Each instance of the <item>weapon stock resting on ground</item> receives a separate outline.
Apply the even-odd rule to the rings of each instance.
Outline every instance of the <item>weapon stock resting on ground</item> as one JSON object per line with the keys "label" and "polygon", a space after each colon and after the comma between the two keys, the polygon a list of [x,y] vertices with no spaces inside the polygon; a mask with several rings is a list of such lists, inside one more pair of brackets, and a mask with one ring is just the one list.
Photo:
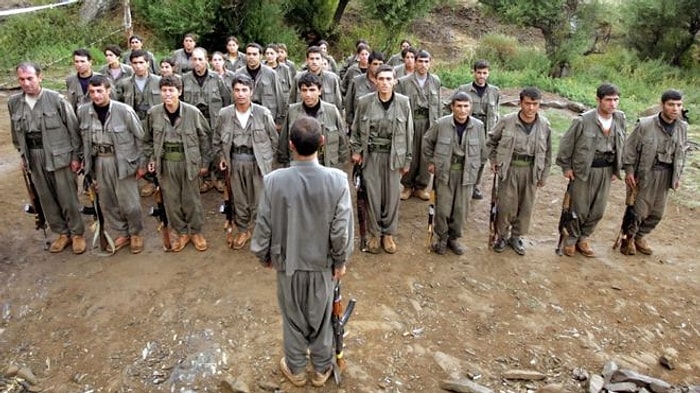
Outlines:
{"label": "weapon stock resting on ground", "polygon": [[628,185],[626,196],[626,206],[621,225],[620,230],[612,248],[617,249],[621,245],[622,241],[628,240],[631,230],[637,219],[637,215],[634,210],[637,193],[637,187],[629,187]]}
{"label": "weapon stock resting on ground", "polygon": [[353,167],[353,179],[356,191],[356,197],[358,224],[360,236],[360,251],[367,251],[367,233],[368,207],[369,209],[366,190],[362,173],[362,168],[360,164],[355,164]]}
{"label": "weapon stock resting on ground", "polygon": [[433,190],[430,195],[430,200],[431,202],[428,207],[428,234],[426,248],[427,246],[427,252],[430,253],[432,248],[433,230],[434,226],[435,208],[435,191]]}
{"label": "weapon stock resting on ground", "polygon": [[172,249],[169,230],[168,226],[169,224],[166,211],[164,205],[162,190],[156,174],[152,172],[149,172],[143,177],[148,181],[153,183],[156,189],[153,195],[156,206],[150,208],[148,215],[154,217],[159,221],[158,229],[156,230],[162,234],[163,247],[165,251],[169,251]]}
{"label": "weapon stock resting on ground", "polygon": [[25,213],[30,214],[34,216],[36,230],[42,230],[44,235],[44,249],[47,250],[49,243],[47,239],[47,231],[46,233],[47,224],[45,216],[34,184],[31,175],[27,161],[22,156],[23,164],[23,177],[28,194],[30,203],[26,204],[24,208]]}
{"label": "weapon stock resting on ground", "polygon": [[355,298],[350,300],[345,310],[343,310],[341,291],[341,284],[339,279],[335,286],[333,296],[333,306],[331,319],[334,337],[335,359],[333,371],[334,378],[336,383],[340,385],[341,379],[341,374],[346,366],[346,362],[344,358],[343,347],[344,327],[349,319],[354,309],[356,302]]}
{"label": "weapon stock resting on ground", "polygon": [[92,206],[86,207],[85,206],[81,207],[81,213],[88,215],[92,215],[95,220],[95,229],[92,244],[93,251],[99,243],[100,251],[108,253],[105,255],[113,255],[115,251],[115,246],[113,241],[105,231],[104,228],[105,223],[104,216],[101,209],[96,180],[95,182],[89,174],[84,176],[83,188],[88,192],[89,198],[92,203]]}
{"label": "weapon stock resting on ground", "polygon": [[489,219],[489,231],[488,248],[491,249],[495,243],[499,235],[497,232],[496,225],[498,197],[498,185],[499,179],[498,170],[494,174],[492,186],[491,199]]}
{"label": "weapon stock resting on ground", "polygon": [[564,196],[562,204],[562,209],[558,225],[558,229],[560,234],[556,250],[557,255],[563,255],[563,248],[567,237],[572,236],[578,237],[580,232],[578,228],[578,217],[571,205],[571,198],[570,193],[573,182],[569,180]]}
{"label": "weapon stock resting on ground", "polygon": [[224,227],[226,231],[226,241],[229,248],[233,248],[233,242],[234,238],[233,233],[233,197],[231,181],[229,169],[227,168],[221,171],[224,178],[225,187],[223,195],[224,199],[219,211],[226,216],[226,221]]}

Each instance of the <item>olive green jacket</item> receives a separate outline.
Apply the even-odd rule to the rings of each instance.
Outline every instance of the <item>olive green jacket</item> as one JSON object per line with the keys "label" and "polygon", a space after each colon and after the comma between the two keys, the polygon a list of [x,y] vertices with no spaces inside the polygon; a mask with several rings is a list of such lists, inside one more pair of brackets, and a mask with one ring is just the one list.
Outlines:
{"label": "olive green jacket", "polygon": [[[422,151],[423,157],[428,163],[435,166],[436,181],[447,184],[449,180],[449,175],[454,147],[460,141],[457,137],[456,128],[452,114],[441,118],[429,128],[423,139]],[[462,175],[462,185],[472,185],[476,183],[480,166],[487,160],[487,153],[485,141],[484,124],[479,120],[470,116],[463,136],[461,146],[465,153],[464,163]]]}
{"label": "olive green jacket", "polygon": [[423,88],[419,85],[417,74],[414,73],[398,79],[398,83],[395,88],[398,93],[408,96],[410,100],[411,106],[414,111],[419,107],[428,109],[429,126],[433,126],[442,115],[440,94],[441,82],[437,75],[430,73],[427,74],[427,79]]}
{"label": "olive green jacket", "polygon": [[187,73],[182,76],[183,87],[182,100],[198,108],[202,107],[207,109],[203,111],[203,115],[207,118],[211,129],[213,129],[217,123],[218,114],[222,108],[231,104],[231,96],[230,89],[227,89],[223,80],[215,72],[208,70],[204,83],[200,86],[192,71]]}

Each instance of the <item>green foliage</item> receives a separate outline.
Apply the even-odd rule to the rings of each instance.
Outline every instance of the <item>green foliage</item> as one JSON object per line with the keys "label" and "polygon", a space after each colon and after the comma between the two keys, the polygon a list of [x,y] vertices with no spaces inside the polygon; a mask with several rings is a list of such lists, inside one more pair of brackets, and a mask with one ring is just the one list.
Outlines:
{"label": "green foliage", "polygon": [[290,7],[286,14],[287,21],[292,25],[305,32],[315,32],[323,36],[327,36],[333,29],[332,23],[335,12],[338,5],[338,0],[298,0],[290,2]]}
{"label": "green foliage", "polygon": [[642,59],[664,59],[675,65],[692,65],[693,61],[684,57],[690,50],[694,42],[694,38],[700,30],[700,5],[697,0],[678,0],[674,1],[656,0],[637,0],[626,4],[626,11],[631,17],[625,19],[627,27],[627,41],[629,45],[636,49]]}
{"label": "green foliage", "polygon": [[486,59],[491,63],[496,64],[505,69],[512,70],[526,70],[533,74],[540,74],[547,73],[549,69],[549,62],[543,51],[533,47],[521,45],[515,38],[498,33],[491,33],[483,36],[476,50],[474,58],[470,63],[477,59]]}
{"label": "green foliage", "polygon": [[192,32],[201,35],[213,32],[217,14],[221,4],[219,0],[196,0],[192,1],[176,0],[134,0],[133,5],[133,10],[137,17],[144,20],[160,34],[161,38],[169,37],[168,44],[174,47],[180,47],[182,40],[182,36],[186,33]]}
{"label": "green foliage", "polygon": [[438,2],[437,0],[362,0],[362,4],[366,14],[372,18],[381,22],[385,30],[389,33],[388,40],[382,41],[372,36],[372,41],[377,48],[383,52],[388,53],[396,48],[399,41],[403,38],[401,34],[406,28],[412,20],[422,17],[435,6]]}

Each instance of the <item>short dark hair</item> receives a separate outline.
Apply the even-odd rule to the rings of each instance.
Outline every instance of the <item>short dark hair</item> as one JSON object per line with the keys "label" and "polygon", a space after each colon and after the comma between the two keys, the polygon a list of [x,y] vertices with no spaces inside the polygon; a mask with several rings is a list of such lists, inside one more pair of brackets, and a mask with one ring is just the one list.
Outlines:
{"label": "short dark hair", "polygon": [[664,103],[670,100],[682,100],[683,97],[681,92],[677,90],[673,89],[670,89],[663,92],[661,98],[661,102]]}
{"label": "short dark hair", "polygon": [[122,50],[116,45],[111,44],[104,47],[103,52],[104,53],[106,54],[107,51],[109,51],[113,53],[118,57],[120,57],[122,52]]}
{"label": "short dark hair", "polygon": [[15,72],[17,72],[21,70],[27,71],[32,68],[35,72],[37,76],[41,75],[42,70],[39,64],[29,61],[23,61],[18,64],[15,68]]}
{"label": "short dark hair", "polygon": [[376,74],[377,75],[382,72],[391,72],[395,77],[395,72],[393,67],[387,64],[383,64],[378,67]]}
{"label": "short dark hair", "polygon": [[159,88],[166,87],[174,87],[178,90],[181,91],[183,90],[183,86],[182,82],[180,78],[174,75],[168,75],[163,77],[162,77],[159,82]]}
{"label": "short dark hair", "polygon": [[478,59],[473,65],[473,71],[475,71],[481,69],[489,69],[490,67],[490,63],[486,60],[482,59]]}
{"label": "short dark hair", "polygon": [[149,57],[146,51],[141,49],[136,49],[138,50],[133,50],[129,55],[129,60],[131,61],[136,58],[141,57],[142,57],[148,62],[150,61]]}
{"label": "short dark hair", "polygon": [[320,90],[322,87],[322,82],[319,76],[310,72],[305,72],[307,73],[302,74],[299,79],[297,83],[299,90],[303,86],[307,86],[316,85]]}
{"label": "short dark hair", "polygon": [[610,83],[603,83],[597,88],[596,93],[597,98],[601,99],[605,97],[606,96],[612,96],[617,95],[618,97],[620,93],[618,87]]}
{"label": "short dark hair", "polygon": [[317,53],[323,55],[323,53],[320,47],[321,46],[317,46],[313,45],[315,46],[309,46],[306,51],[306,57],[308,58],[309,55],[313,53]]}
{"label": "short dark hair", "polygon": [[295,120],[290,129],[290,139],[297,153],[302,156],[310,156],[316,152],[321,145],[322,135],[322,127],[320,122],[314,118],[307,116],[303,116]]}
{"label": "short dark hair", "polygon": [[533,87],[527,87],[520,91],[519,98],[521,102],[525,97],[526,97],[530,98],[534,100],[541,100],[542,96],[540,92],[537,88]]}
{"label": "short dark hair", "polygon": [[431,59],[432,58],[431,54],[427,51],[423,49],[422,49],[418,51],[416,55],[416,59],[425,58]]}
{"label": "short dark hair", "polygon": [[461,91],[457,91],[452,95],[450,105],[452,105],[456,102],[459,101],[463,101],[472,102],[472,100],[469,94],[465,92]]}
{"label": "short dark hair", "polygon": [[238,74],[233,77],[231,85],[232,89],[236,84],[241,84],[248,87],[252,90],[254,89],[254,83],[253,79],[249,76],[244,74]]}
{"label": "short dark hair", "polygon": [[414,57],[417,57],[417,53],[418,53],[417,49],[412,47],[407,47],[409,48],[402,49],[401,53],[401,57],[404,58],[405,58],[408,53],[413,53]]}
{"label": "short dark hair", "polygon": [[245,48],[247,53],[247,49],[250,48],[257,48],[259,52],[260,53],[262,54],[263,53],[263,49],[261,45],[257,43],[253,42],[249,43],[248,43]]}
{"label": "short dark hair", "polygon": [[370,63],[371,63],[376,60],[378,60],[384,62],[384,57],[383,53],[376,51],[372,51],[369,56],[368,61]]}
{"label": "short dark hair", "polygon": [[75,56],[87,57],[87,59],[91,61],[92,60],[92,56],[89,50],[84,48],[80,48],[73,51],[72,55],[73,59]]}
{"label": "short dark hair", "polygon": [[170,58],[171,57],[167,57],[162,59],[161,60],[159,64],[166,63],[170,65],[171,67],[175,67],[176,63],[175,63],[174,59]]}
{"label": "short dark hair", "polygon": [[405,38],[401,40],[400,45],[401,47],[404,43],[408,43],[410,47],[411,46],[412,46],[411,42],[407,39],[406,40]]}
{"label": "short dark hair", "polygon": [[266,51],[268,49],[272,49],[276,52],[278,52],[280,47],[278,46],[280,45],[273,43],[269,43],[265,48]]}
{"label": "short dark hair", "polygon": [[102,86],[106,88],[106,89],[110,89],[111,87],[111,83],[109,79],[105,76],[103,75],[99,75],[95,74],[97,75],[92,76],[89,81],[89,85],[94,86]]}

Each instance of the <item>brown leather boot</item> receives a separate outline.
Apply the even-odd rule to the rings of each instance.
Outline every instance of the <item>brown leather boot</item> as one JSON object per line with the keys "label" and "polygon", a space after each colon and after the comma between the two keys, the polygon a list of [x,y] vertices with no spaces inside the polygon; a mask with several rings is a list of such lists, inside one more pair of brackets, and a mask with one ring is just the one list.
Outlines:
{"label": "brown leather boot", "polygon": [[627,255],[635,255],[636,253],[636,249],[635,242],[631,239],[623,239],[621,242],[620,246],[620,250],[622,254]]}
{"label": "brown leather boot", "polygon": [[640,252],[643,254],[648,255],[652,255],[653,251],[646,240],[642,237],[636,237],[634,241],[635,248]]}
{"label": "brown leather boot", "polygon": [[397,248],[392,235],[384,235],[382,241],[382,245],[385,251],[386,252],[392,254],[396,252]]}

